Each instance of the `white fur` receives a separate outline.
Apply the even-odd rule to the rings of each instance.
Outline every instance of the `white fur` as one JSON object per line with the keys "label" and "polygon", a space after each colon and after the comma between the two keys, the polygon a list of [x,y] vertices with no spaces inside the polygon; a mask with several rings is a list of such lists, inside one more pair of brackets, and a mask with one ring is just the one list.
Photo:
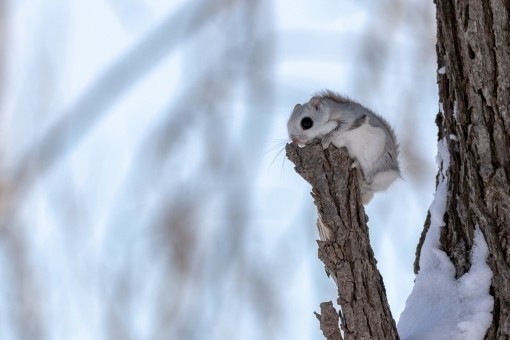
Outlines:
{"label": "white fur", "polygon": [[364,171],[373,168],[375,163],[378,159],[384,150],[385,140],[385,135],[382,129],[371,126],[366,122],[358,128],[335,135],[331,142],[338,148],[346,147],[350,156],[356,160]]}
{"label": "white fur", "polygon": [[370,187],[371,191],[383,191],[387,189],[394,181],[400,177],[399,173],[397,171],[393,170],[389,170],[381,172],[380,172],[375,175],[373,179],[373,181]]}

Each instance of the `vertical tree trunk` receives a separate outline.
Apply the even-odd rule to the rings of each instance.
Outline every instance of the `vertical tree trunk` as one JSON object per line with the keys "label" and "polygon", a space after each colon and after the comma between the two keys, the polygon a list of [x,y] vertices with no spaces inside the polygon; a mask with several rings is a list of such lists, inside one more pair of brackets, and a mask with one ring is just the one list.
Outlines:
{"label": "vertical tree trunk", "polygon": [[[486,334],[486,339],[510,339],[510,122],[510,1],[506,0],[443,0],[436,0],[438,33],[437,45],[440,110],[436,120],[439,130],[438,138],[446,141],[450,156],[448,188],[444,228],[442,228],[440,241],[443,250],[447,253],[455,267],[457,278],[470,270],[470,251],[473,245],[474,226],[479,226],[485,237],[490,253],[487,260],[493,273],[491,292],[494,298],[493,321]],[[417,251],[415,271],[419,271],[419,258],[423,241],[431,219],[428,219]]]}

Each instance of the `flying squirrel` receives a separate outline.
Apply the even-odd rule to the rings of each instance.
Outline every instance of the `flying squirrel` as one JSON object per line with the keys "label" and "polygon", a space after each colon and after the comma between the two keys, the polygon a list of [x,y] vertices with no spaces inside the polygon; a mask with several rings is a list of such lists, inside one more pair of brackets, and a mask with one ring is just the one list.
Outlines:
{"label": "flying squirrel", "polygon": [[297,104],[294,108],[287,125],[290,139],[300,146],[312,143],[316,138],[320,140],[325,150],[331,143],[338,148],[346,147],[349,155],[354,161],[352,167],[360,168],[359,181],[363,204],[367,204],[372,198],[374,193],[387,189],[400,175],[398,160],[398,146],[394,131],[386,120],[377,114],[358,103],[331,91],[327,90],[314,95],[306,104]]}

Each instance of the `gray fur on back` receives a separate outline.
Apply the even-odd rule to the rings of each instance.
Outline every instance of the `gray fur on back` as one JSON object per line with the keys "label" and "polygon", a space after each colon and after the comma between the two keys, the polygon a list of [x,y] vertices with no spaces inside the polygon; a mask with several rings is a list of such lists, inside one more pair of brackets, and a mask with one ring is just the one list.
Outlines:
{"label": "gray fur on back", "polygon": [[335,102],[339,107],[343,114],[350,117],[345,121],[353,122],[348,126],[343,127],[346,131],[358,128],[368,119],[368,124],[374,127],[382,129],[386,132],[385,147],[385,152],[380,156],[377,167],[371,169],[370,173],[364,173],[368,185],[374,175],[380,172],[388,170],[394,170],[400,173],[398,162],[398,156],[399,150],[397,140],[394,131],[390,125],[384,118],[357,102],[349,98],[336,93],[329,90],[325,90],[316,94],[317,97]]}

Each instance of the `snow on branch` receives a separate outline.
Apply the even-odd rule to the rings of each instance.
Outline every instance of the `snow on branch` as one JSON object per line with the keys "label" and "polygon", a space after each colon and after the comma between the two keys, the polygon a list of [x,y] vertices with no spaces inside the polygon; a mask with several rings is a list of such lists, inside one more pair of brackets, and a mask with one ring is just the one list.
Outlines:
{"label": "snow on branch", "polygon": [[[345,149],[338,149],[332,146],[324,150],[320,144],[314,144],[301,148],[292,143],[286,146],[287,157],[295,164],[295,169],[312,187],[312,196],[318,211],[318,226],[321,239],[318,243],[319,249],[319,257],[324,264],[327,272],[334,280],[338,288],[337,303],[341,306],[340,316],[342,332],[345,339],[399,339],[388,303],[382,278],[376,266],[376,261],[370,244],[367,223],[368,219],[362,206],[357,177],[357,170],[351,168],[352,161]],[[320,316],[321,328],[325,325],[338,324],[338,319],[331,319],[331,308],[327,307],[327,313],[321,308],[323,315]],[[335,332],[328,328],[328,333],[324,332],[328,339],[341,339],[340,332]]]}

